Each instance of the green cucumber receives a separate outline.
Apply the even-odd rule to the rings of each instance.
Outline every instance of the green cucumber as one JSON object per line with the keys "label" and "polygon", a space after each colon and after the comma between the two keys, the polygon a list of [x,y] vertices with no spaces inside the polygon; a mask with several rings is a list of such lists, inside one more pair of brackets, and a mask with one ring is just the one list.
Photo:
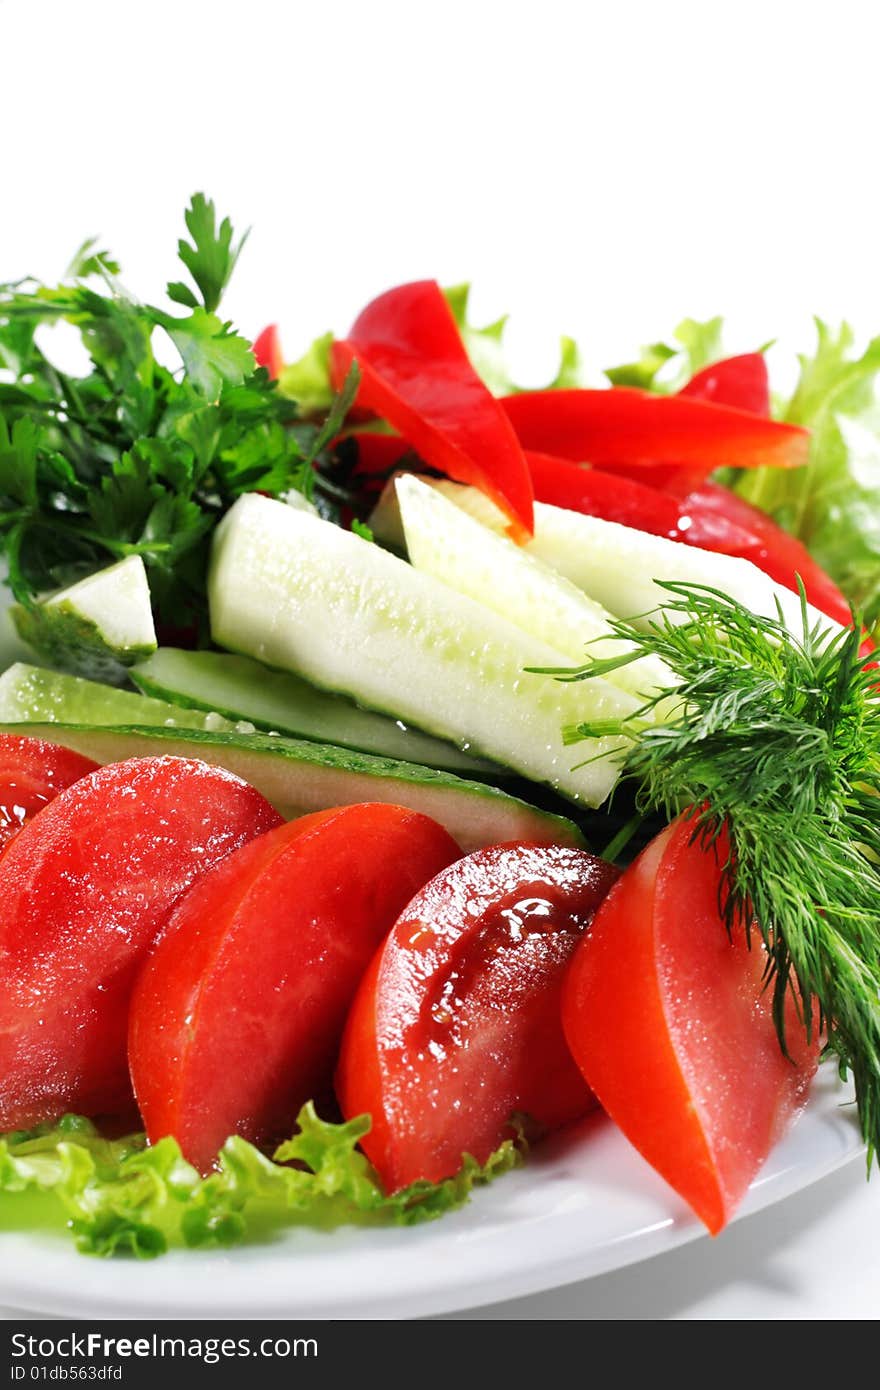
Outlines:
{"label": "green cucumber", "polygon": [[501,771],[488,763],[467,755],[453,746],[370,711],[361,710],[349,700],[318,689],[290,673],[277,672],[247,657],[213,652],[162,648],[129,670],[130,679],[145,693],[173,703],[218,712],[232,719],[246,719],[259,728],[457,772],[490,775]]}
{"label": "green cucumber", "polygon": [[620,737],[586,740],[573,749],[563,743],[563,729],[586,720],[619,719],[637,709],[637,701],[604,680],[567,684],[528,668],[568,668],[572,663],[562,652],[527,635],[508,621],[358,536],[255,493],[240,497],[216,530],[208,583],[212,634],[218,644],[306,678],[493,760],[590,806],[600,805],[611,791],[619,772]]}
{"label": "green cucumber", "polygon": [[[130,725],[180,727],[214,730],[231,730],[237,726],[214,712],[182,708],[168,702],[63,673],[51,671],[21,663],[15,663],[0,676],[0,723],[28,722],[101,725]],[[246,729],[239,723],[239,733]]]}
{"label": "green cucumber", "polygon": [[139,555],[129,557],[29,606],[17,605],[12,609],[13,620],[19,635],[40,657],[55,666],[78,675],[121,685],[126,679],[126,668],[155,650],[157,645],[145,567]]}
{"label": "green cucumber", "polygon": [[[490,530],[414,475],[401,474],[396,481],[396,492],[408,555],[413,565],[509,619],[527,633],[559,649],[575,664],[582,664],[587,653],[597,659],[619,656],[633,649],[631,645],[611,636],[609,613],[561,575],[508,538]],[[611,683],[643,699],[675,683],[671,672],[662,661],[648,656],[621,668],[608,676]]]}
{"label": "green cucumber", "polygon": [[99,727],[95,725],[2,721],[2,731],[41,738],[72,749],[103,764],[133,757],[171,755],[195,758],[230,770],[258,789],[286,819],[340,805],[372,801],[401,805],[426,814],[444,825],[465,853],[495,843],[520,840],[532,843],[583,846],[583,838],[577,827],[565,818],[546,813],[494,787],[421,766],[273,735],[159,727]]}

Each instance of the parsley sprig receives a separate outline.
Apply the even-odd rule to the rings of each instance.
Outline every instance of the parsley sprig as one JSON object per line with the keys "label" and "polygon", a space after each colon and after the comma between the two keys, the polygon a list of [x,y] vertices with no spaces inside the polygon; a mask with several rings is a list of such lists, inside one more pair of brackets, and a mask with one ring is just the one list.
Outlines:
{"label": "parsley sprig", "polygon": [[[326,421],[301,418],[296,403],[280,393],[265,370],[256,368],[249,342],[216,313],[245,239],[236,241],[228,218],[218,224],[213,202],[196,193],[185,215],[190,240],[180,240],[177,251],[193,285],[178,280],[167,285],[168,297],[184,314],[140,303],[123,287],[116,262],[92,240],[80,247],[63,284],[52,288],[29,279],[0,286],[0,533],[15,597],[23,603],[132,553],[145,559],[158,620],[177,628],[198,627],[205,617],[204,584],[210,533],[224,512],[244,492],[258,490],[275,497],[299,490],[332,514],[334,501],[321,485],[321,464],[354,396],[354,378],[332,404]],[[44,330],[61,321],[75,326],[90,358],[90,370],[83,377],[66,373],[50,358]],[[182,365],[171,371],[156,358],[156,339],[164,333],[172,342]]]}
{"label": "parsley sprig", "polygon": [[[639,808],[672,817],[692,807],[695,835],[714,841],[726,826],[732,849],[723,870],[721,903],[729,930],[758,931],[767,951],[766,984],[772,989],[776,1029],[786,1051],[785,999],[793,992],[808,1036],[820,1030],[843,1071],[853,1075],[862,1131],[872,1157],[880,1147],[880,697],[877,671],[860,652],[861,624],[831,637],[822,625],[811,626],[802,594],[802,631],[794,635],[780,618],[760,618],[720,591],[668,582],[669,601],[641,630],[624,621],[612,626],[634,649],[618,662],[590,661],[562,678],[584,680],[650,652],[666,661],[681,684],[659,693],[631,718],[611,726],[585,723],[567,732],[568,742],[609,733],[630,734],[623,773],[637,782]],[[645,717],[661,702],[675,702],[674,712],[654,724]]]}

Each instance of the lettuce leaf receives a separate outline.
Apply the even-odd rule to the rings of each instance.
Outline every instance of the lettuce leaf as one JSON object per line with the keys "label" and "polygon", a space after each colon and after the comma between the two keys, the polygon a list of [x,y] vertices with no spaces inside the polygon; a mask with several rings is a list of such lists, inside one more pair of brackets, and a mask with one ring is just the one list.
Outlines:
{"label": "lettuce leaf", "polygon": [[880,371],[880,337],[871,341],[861,355],[854,354],[852,329],[845,323],[836,332],[817,318],[817,346],[814,355],[800,357],[800,376],[794,393],[781,412],[782,418],[811,429],[810,461],[806,468],[795,470],[760,469],[740,476],[735,487],[741,495],[770,514],[786,529],[801,539],[854,605],[862,611],[869,626],[880,620],[880,404],[876,393]]}
{"label": "lettuce leaf", "polygon": [[330,352],[334,335],[328,332],[315,339],[303,356],[296,361],[284,366],[279,376],[278,389],[283,395],[296,401],[302,415],[308,416],[328,411],[334,399],[330,373]]}
{"label": "lettuce leaf", "polygon": [[660,341],[646,345],[642,349],[640,357],[632,362],[606,369],[605,375],[613,385],[634,387],[666,394],[679,389],[691,376],[724,356],[722,336],[723,320],[719,316],[705,321],[686,318],[676,328],[673,335],[676,343],[670,344]]}
{"label": "lettuce leaf", "polygon": [[[503,339],[509,316],[505,315],[484,327],[478,328],[467,318],[471,285],[465,283],[444,289],[444,293],[462,337],[473,367],[492,393],[497,396],[513,394],[524,389],[513,381],[505,355]],[[560,360],[554,376],[544,389],[562,389],[579,387],[584,384],[582,357],[577,345],[571,337],[563,336],[560,340]]]}
{"label": "lettuce leaf", "polygon": [[346,1223],[407,1225],[433,1219],[466,1203],[472,1191],[521,1162],[523,1143],[521,1136],[502,1144],[483,1167],[465,1154],[459,1174],[439,1184],[419,1183],[386,1197],[371,1165],[357,1146],[371,1125],[367,1115],[339,1125],[321,1120],[310,1102],[299,1112],[297,1133],[269,1158],[240,1137],[229,1138],[221,1151],[217,1171],[203,1178],[183,1157],[176,1141],[168,1137],[149,1147],[142,1133],[111,1140],[103,1137],[89,1119],[68,1115],[55,1125],[7,1134],[0,1139],[0,1190],[4,1204],[19,1198],[40,1199],[47,1211],[61,1210],[81,1252],[105,1257],[123,1253],[142,1259],[154,1258],[172,1245],[227,1247],[256,1232],[298,1223],[327,1227]]}

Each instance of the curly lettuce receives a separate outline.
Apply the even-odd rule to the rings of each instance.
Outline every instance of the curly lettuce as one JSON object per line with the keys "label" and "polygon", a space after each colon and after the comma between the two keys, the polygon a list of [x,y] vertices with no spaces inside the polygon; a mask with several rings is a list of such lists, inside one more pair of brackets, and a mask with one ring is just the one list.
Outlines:
{"label": "curly lettuce", "polygon": [[873,339],[861,355],[853,352],[854,334],[846,323],[836,331],[817,318],[817,346],[814,355],[800,357],[800,377],[791,399],[782,407],[781,418],[811,429],[810,459],[807,468],[791,471],[762,468],[737,480],[737,491],[799,537],[871,625],[880,621],[880,405],[876,396],[880,367],[880,337]]}
{"label": "curly lettuce", "polygon": [[204,1178],[183,1158],[177,1141],[168,1137],[149,1147],[142,1133],[111,1140],[102,1136],[91,1120],[68,1115],[55,1124],[0,1137],[0,1227],[4,1208],[10,1215],[25,1204],[33,1225],[43,1225],[55,1215],[65,1220],[80,1252],[102,1256],[122,1254],[150,1260],[172,1245],[230,1247],[254,1230],[300,1224],[331,1226],[349,1223],[410,1225],[433,1219],[466,1203],[473,1191],[521,1162],[522,1139],[505,1141],[483,1166],[466,1154],[458,1174],[440,1183],[421,1182],[386,1196],[371,1165],[357,1145],[371,1127],[368,1115],[337,1124],[321,1120],[310,1102],[299,1112],[297,1133],[268,1157],[240,1137],[230,1137],[221,1151],[216,1171]]}

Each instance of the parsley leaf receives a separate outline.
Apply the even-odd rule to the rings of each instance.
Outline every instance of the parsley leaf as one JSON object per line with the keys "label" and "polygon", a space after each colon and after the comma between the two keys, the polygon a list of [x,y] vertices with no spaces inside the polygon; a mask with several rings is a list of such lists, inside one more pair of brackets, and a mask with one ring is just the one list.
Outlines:
{"label": "parsley leaf", "polygon": [[[196,636],[206,625],[205,578],[211,531],[240,494],[256,489],[281,498],[294,492],[319,495],[323,514],[336,516],[341,504],[325,477],[333,464],[328,452],[354,397],[354,380],[335,398],[328,386],[308,420],[254,362],[250,343],[216,312],[245,238],[236,242],[228,218],[218,223],[213,203],[196,193],[184,217],[191,240],[181,240],[178,252],[199,294],[180,283],[168,287],[172,302],[187,307],[184,314],[140,303],[120,284],[118,263],[92,239],[78,249],[63,285],[47,286],[26,278],[0,287],[0,427],[0,543],[6,551],[10,585],[20,603],[32,606],[35,597],[79,578],[129,554],[142,555],[159,623]],[[76,327],[91,362],[86,375],[72,376],[56,366],[37,331],[63,321]],[[160,364],[153,345],[156,332],[166,333],[181,357],[175,372]]]}

